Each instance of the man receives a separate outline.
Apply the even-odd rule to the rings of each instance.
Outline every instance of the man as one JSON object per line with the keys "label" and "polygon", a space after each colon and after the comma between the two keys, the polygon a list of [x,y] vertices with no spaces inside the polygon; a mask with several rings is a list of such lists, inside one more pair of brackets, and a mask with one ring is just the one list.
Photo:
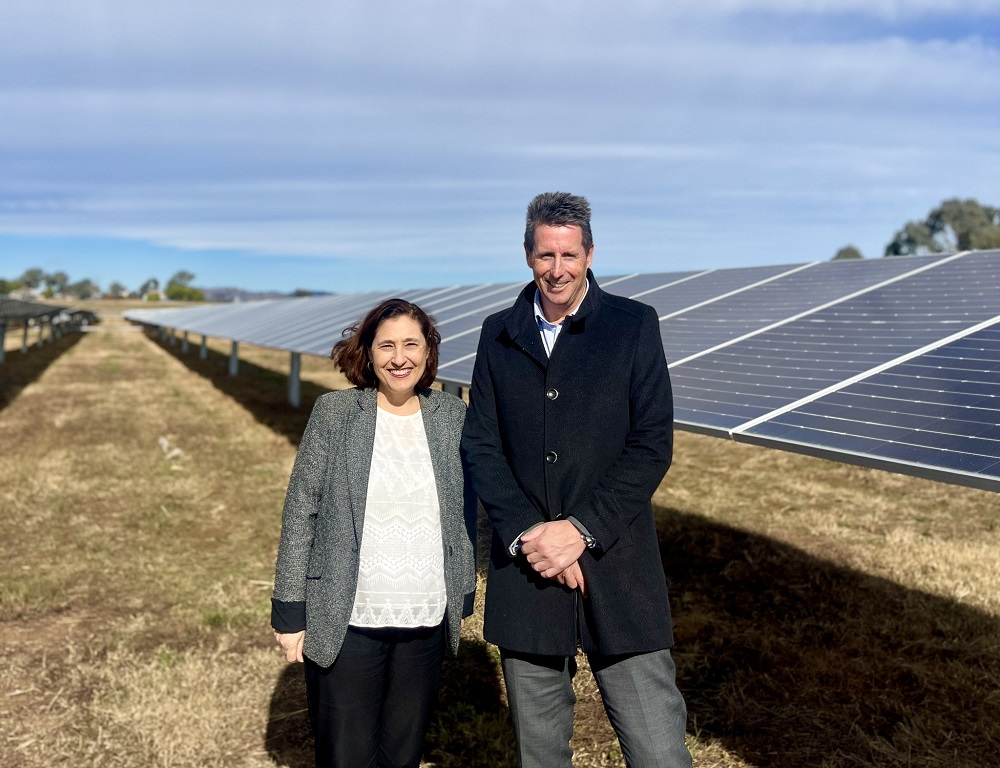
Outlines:
{"label": "man", "polygon": [[472,482],[493,524],[484,638],[499,646],[522,768],[570,768],[574,697],[571,683],[578,645],[586,652],[629,768],[691,766],[684,740],[686,709],[674,679],[670,611],[650,499],[670,464],[672,447],[672,396],[656,314],[650,306],[602,292],[590,271],[594,251],[587,200],[563,192],[538,195],[528,207],[524,247],[534,278],[510,308],[488,318],[482,327],[462,448]]}

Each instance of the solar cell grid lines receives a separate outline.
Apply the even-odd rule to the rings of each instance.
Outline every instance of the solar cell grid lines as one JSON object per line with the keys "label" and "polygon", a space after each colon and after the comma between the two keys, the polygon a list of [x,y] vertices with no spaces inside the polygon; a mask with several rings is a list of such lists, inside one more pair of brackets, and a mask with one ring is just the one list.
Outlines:
{"label": "solar cell grid lines", "polygon": [[[621,276],[599,279],[602,288],[652,305],[660,317],[664,349],[671,368],[677,426],[685,429],[1000,490],[1000,411],[1000,251]],[[386,294],[373,292],[248,304],[227,318],[228,306],[136,313],[136,320],[234,338],[260,345],[325,356],[342,331],[378,301],[395,294],[416,302],[435,317],[442,337],[439,378],[465,387],[471,380],[480,328],[486,316],[511,305],[524,282],[473,286],[459,286]]]}

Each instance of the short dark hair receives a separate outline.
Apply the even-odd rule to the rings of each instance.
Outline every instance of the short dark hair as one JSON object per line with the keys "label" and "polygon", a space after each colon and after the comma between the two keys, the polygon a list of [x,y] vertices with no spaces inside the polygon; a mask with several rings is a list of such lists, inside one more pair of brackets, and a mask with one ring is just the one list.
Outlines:
{"label": "short dark hair", "polygon": [[527,209],[524,247],[530,254],[533,250],[535,230],[538,225],[559,226],[575,225],[580,227],[582,234],[582,243],[585,251],[589,252],[593,245],[593,240],[590,222],[591,208],[586,198],[563,192],[550,192],[537,195],[529,204]]}
{"label": "short dark hair", "polygon": [[417,305],[400,298],[393,298],[382,302],[367,313],[361,321],[343,331],[344,338],[337,342],[332,349],[331,357],[342,372],[353,385],[363,388],[377,386],[377,378],[371,366],[371,350],[377,330],[384,321],[398,317],[410,317],[420,326],[428,348],[425,371],[415,386],[419,389],[429,388],[436,378],[439,358],[439,346],[442,338],[434,325],[432,318]]}

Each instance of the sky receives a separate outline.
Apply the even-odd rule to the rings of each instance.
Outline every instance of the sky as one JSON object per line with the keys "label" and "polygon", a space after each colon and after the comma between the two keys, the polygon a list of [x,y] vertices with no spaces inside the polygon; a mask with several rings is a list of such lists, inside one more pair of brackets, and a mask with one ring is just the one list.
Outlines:
{"label": "sky", "polygon": [[0,15],[0,278],[14,279],[30,267],[135,288],[152,276],[164,283],[179,270],[192,272],[195,286],[285,291],[385,290],[528,280],[522,245],[525,206],[537,192],[559,190],[585,195],[593,205],[594,271],[604,275],[827,261],[849,243],[875,258],[905,221],[922,219],[944,199],[960,197],[1000,206],[1000,3],[990,0],[622,0],[612,3],[553,0],[295,0],[5,0]]}

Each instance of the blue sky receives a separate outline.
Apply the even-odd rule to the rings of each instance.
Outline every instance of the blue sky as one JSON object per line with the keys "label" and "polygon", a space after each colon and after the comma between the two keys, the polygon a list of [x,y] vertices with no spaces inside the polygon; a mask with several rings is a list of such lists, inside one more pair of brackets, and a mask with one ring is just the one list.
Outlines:
{"label": "blue sky", "polygon": [[625,0],[611,4],[556,1],[218,0],[6,0],[0,15],[0,277],[14,278],[31,266],[134,288],[151,276],[164,281],[181,268],[196,274],[195,285],[283,291],[386,289],[529,279],[521,248],[524,206],[536,192],[560,189],[588,196],[594,210],[595,272],[612,274],[827,260],[846,243],[876,258],[899,226],[954,196],[1000,206],[1000,4],[990,0]]}

